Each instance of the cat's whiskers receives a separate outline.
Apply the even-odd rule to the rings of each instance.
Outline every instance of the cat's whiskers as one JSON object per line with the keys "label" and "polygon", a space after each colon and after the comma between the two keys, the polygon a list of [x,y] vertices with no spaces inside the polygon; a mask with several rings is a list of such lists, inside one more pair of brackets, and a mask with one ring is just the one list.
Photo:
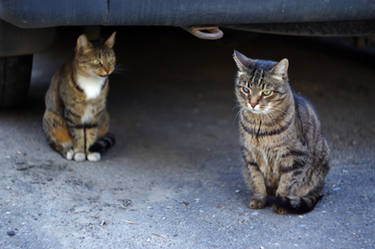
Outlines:
{"label": "cat's whiskers", "polygon": [[273,122],[281,115],[287,114],[288,112],[288,111],[281,109],[277,107],[272,107],[271,110],[273,110],[265,114],[267,118],[268,118]]}
{"label": "cat's whiskers", "polygon": [[233,123],[236,122],[241,114],[241,113],[246,109],[242,107],[241,104],[237,103],[237,105],[233,107],[233,109],[237,109],[238,110],[235,115],[233,121]]}
{"label": "cat's whiskers", "polygon": [[268,113],[273,113],[273,115],[276,111],[277,112],[281,114],[285,114],[288,113],[288,110],[283,109],[276,106],[274,106],[270,107],[271,111]]}
{"label": "cat's whiskers", "polygon": [[234,105],[232,109],[235,110],[239,110],[240,113],[243,109],[244,109],[242,105],[241,104],[241,103],[236,102],[235,107]]}
{"label": "cat's whiskers", "polygon": [[129,70],[130,69],[124,66],[126,65],[121,64],[117,64],[113,72],[113,74],[120,74],[124,72],[128,72]]}

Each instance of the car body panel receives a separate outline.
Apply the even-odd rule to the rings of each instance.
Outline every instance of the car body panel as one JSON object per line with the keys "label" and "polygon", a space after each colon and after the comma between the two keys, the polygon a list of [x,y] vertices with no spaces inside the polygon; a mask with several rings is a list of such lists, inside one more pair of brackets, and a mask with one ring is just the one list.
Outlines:
{"label": "car body panel", "polygon": [[312,1],[290,0],[230,0],[192,0],[188,1],[178,0],[95,0],[86,1],[82,0],[48,0],[0,0],[0,19],[22,28],[37,28],[74,25],[167,25],[171,26],[212,25],[226,25],[260,23],[281,23],[366,20],[375,19],[375,1],[371,0],[316,0]]}

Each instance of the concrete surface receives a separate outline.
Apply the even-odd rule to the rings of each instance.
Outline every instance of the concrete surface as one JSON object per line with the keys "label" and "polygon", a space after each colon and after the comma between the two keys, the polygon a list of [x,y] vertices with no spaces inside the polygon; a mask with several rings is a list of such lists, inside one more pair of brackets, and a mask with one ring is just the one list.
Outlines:
{"label": "concrete surface", "polygon": [[[109,100],[109,109],[112,119],[112,130],[117,137],[118,144],[98,163],[78,163],[66,161],[48,147],[41,129],[41,119],[43,111],[43,99],[50,77],[59,64],[72,53],[73,43],[80,31],[63,31],[56,47],[35,56],[32,86],[27,108],[22,110],[2,111],[0,115],[0,248],[50,249],[71,248],[127,248],[131,249],[156,248],[224,248],[248,249],[266,248],[375,248],[375,83],[374,59],[370,56],[372,63],[331,45],[305,39],[256,35],[242,32],[227,31],[222,41],[201,41],[178,29],[156,28],[120,28],[116,46],[120,60],[119,73],[112,76]],[[325,196],[312,212],[304,215],[276,215],[269,207],[261,210],[250,210],[247,205],[251,195],[241,175],[241,160],[239,152],[236,113],[233,90],[234,65],[230,56],[234,48],[254,58],[277,59],[290,58],[292,86],[311,100],[320,114],[324,132],[332,149],[331,166],[324,190]]]}

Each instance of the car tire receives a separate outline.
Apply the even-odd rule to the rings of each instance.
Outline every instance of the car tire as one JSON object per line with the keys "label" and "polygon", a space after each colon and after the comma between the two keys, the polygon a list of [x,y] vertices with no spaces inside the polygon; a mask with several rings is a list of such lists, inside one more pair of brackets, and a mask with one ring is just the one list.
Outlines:
{"label": "car tire", "polygon": [[21,56],[14,56],[0,57],[0,107],[15,107],[20,106],[26,101],[28,90],[30,84],[32,67],[33,55],[23,55]]}

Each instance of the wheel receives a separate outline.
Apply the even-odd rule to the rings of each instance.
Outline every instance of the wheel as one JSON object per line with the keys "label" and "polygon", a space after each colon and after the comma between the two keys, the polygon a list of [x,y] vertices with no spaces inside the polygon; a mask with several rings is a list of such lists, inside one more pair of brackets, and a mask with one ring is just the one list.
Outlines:
{"label": "wheel", "polygon": [[24,55],[22,56],[14,56],[0,57],[0,107],[13,107],[22,105],[26,99],[30,82],[31,77],[32,63],[33,55]]}

